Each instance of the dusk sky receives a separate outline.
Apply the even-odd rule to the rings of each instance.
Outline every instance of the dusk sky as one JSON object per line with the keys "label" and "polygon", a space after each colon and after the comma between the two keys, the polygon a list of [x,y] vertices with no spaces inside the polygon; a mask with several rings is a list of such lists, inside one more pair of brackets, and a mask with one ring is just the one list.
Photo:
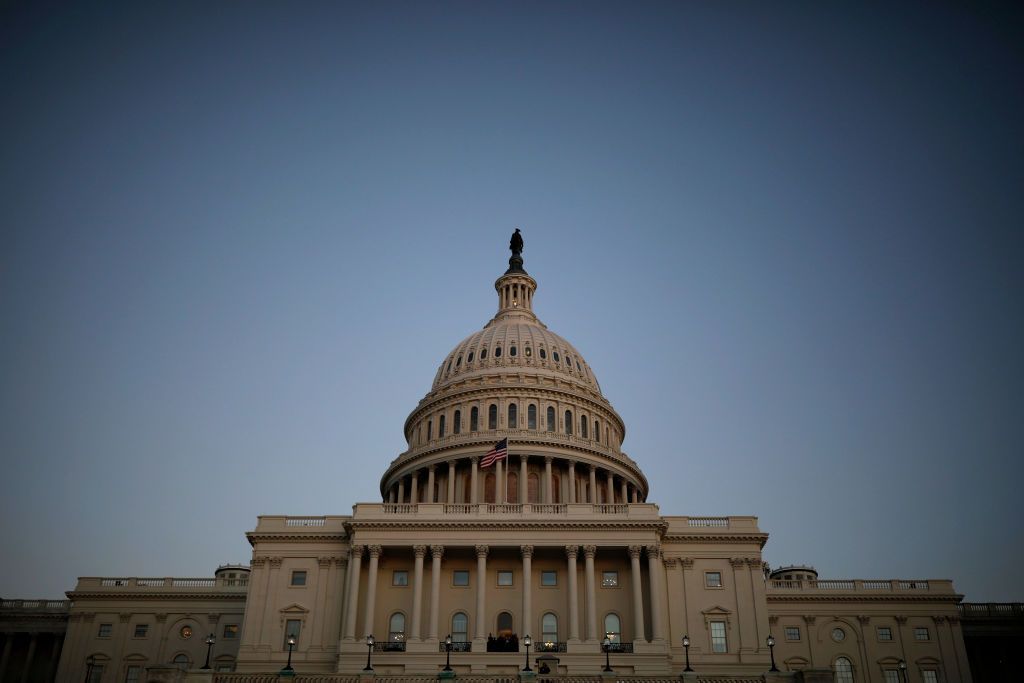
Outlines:
{"label": "dusk sky", "polygon": [[218,563],[249,563],[246,536],[261,514],[350,514],[353,502],[380,501],[379,477],[405,446],[401,428],[448,352],[497,310],[493,281],[507,268],[509,234],[522,228],[526,269],[538,282],[536,314],[584,355],[627,427],[624,449],[643,469],[663,515],[758,515],[770,564],[809,563],[825,578],[950,578],[969,601],[1024,601],[1024,451],[1024,19],[1019,2],[1000,9],[956,3],[340,3],[173,2],[56,4],[22,1],[0,8],[0,482],[0,594],[5,598],[59,598],[81,576],[211,576]]}

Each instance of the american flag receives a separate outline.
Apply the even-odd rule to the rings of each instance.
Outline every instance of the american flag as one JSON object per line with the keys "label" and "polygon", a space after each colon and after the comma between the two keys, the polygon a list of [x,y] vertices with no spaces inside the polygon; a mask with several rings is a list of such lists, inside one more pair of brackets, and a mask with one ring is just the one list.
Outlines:
{"label": "american flag", "polygon": [[507,459],[508,452],[507,437],[498,442],[491,451],[486,454],[482,459],[479,466],[482,468],[490,466],[499,460],[503,460]]}

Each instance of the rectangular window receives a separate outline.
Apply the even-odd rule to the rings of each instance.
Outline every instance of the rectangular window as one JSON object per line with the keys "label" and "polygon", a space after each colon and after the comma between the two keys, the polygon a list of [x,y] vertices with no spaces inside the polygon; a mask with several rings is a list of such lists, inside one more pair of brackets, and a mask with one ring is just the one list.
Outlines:
{"label": "rectangular window", "polygon": [[101,638],[107,638],[111,637],[112,633],[112,624],[108,623],[103,623],[99,625],[97,636]]}
{"label": "rectangular window", "polygon": [[541,586],[557,586],[557,571],[541,571]]}
{"label": "rectangular window", "polygon": [[890,627],[877,627],[877,640],[885,642],[892,641],[892,631]]}
{"label": "rectangular window", "polygon": [[785,627],[784,633],[786,641],[797,641],[801,640],[800,627]]}
{"label": "rectangular window", "polygon": [[405,587],[409,585],[408,576],[408,570],[396,570],[393,572],[392,583],[393,586],[400,586]]}
{"label": "rectangular window", "polygon": [[509,570],[501,570],[497,572],[497,586],[513,586],[513,572]]}
{"label": "rectangular window", "polygon": [[101,683],[103,677],[104,665],[94,665],[91,671],[91,677],[88,678],[88,683]]}
{"label": "rectangular window", "polygon": [[726,623],[722,621],[710,621],[711,633],[711,638],[712,652],[717,653],[727,653]]}
{"label": "rectangular window", "polygon": [[933,670],[922,670],[922,676],[924,683],[938,683],[938,675],[937,671]]}
{"label": "rectangular window", "polygon": [[618,571],[602,571],[602,587],[618,587]]}
{"label": "rectangular window", "polygon": [[291,573],[291,586],[306,586],[307,572],[303,570],[296,570]]}
{"label": "rectangular window", "polygon": [[236,624],[228,624],[224,626],[223,635],[223,639],[237,639],[239,631],[239,626]]}
{"label": "rectangular window", "polygon": [[294,636],[297,647],[301,630],[301,620],[295,619],[290,619],[286,621],[284,638],[283,649],[287,651],[289,647],[288,639]]}
{"label": "rectangular window", "polygon": [[148,624],[136,624],[134,628],[134,638],[143,638],[147,637],[148,633]]}
{"label": "rectangular window", "polygon": [[929,632],[928,628],[924,627],[914,627],[914,636],[915,640],[920,641],[926,641],[930,640]]}
{"label": "rectangular window", "polygon": [[452,585],[455,586],[463,586],[461,587],[469,586],[470,578],[470,574],[468,570],[454,570],[452,577]]}
{"label": "rectangular window", "polygon": [[713,572],[705,572],[705,585],[709,588],[722,588],[722,582],[721,573],[717,571]]}
{"label": "rectangular window", "polygon": [[884,670],[884,683],[901,683],[900,675],[898,670]]}
{"label": "rectangular window", "polygon": [[132,665],[127,667],[126,672],[125,683],[139,683],[141,675],[141,666]]}

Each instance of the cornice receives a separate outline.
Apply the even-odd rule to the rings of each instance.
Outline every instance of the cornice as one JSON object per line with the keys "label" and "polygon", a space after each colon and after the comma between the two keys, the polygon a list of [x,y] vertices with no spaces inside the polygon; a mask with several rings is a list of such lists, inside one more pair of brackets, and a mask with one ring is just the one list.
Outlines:
{"label": "cornice", "polygon": [[244,592],[228,594],[211,592],[186,593],[182,592],[161,593],[151,592],[122,592],[106,591],[88,592],[70,591],[66,593],[71,600],[108,599],[129,600],[153,600],[157,601],[176,600],[199,600],[246,601],[248,593]]}
{"label": "cornice", "polygon": [[698,532],[684,535],[676,534],[666,534],[663,538],[663,544],[685,544],[708,543],[758,543],[761,549],[768,541],[768,534],[737,534],[703,533]]}
{"label": "cornice", "polygon": [[311,541],[318,542],[337,542],[342,543],[348,540],[348,534],[327,534],[323,533],[305,534],[298,531],[294,533],[274,533],[246,532],[246,536],[252,546],[260,542],[273,542],[296,543],[307,542]]}
{"label": "cornice", "polygon": [[890,595],[874,593],[856,594],[851,593],[831,594],[792,594],[778,595],[768,592],[767,601],[773,603],[800,602],[840,602],[859,603],[880,602],[885,603],[902,602],[945,603],[958,604],[964,596],[951,594],[936,595],[899,593]]}
{"label": "cornice", "polygon": [[660,533],[667,527],[667,523],[660,521],[598,521],[600,520],[567,522],[563,520],[547,521],[539,520],[502,522],[488,521],[400,521],[368,520],[348,523],[354,533],[361,530],[382,529],[408,529],[427,530],[478,529],[496,531],[516,531],[526,529],[552,529],[569,531],[583,529],[650,530]]}

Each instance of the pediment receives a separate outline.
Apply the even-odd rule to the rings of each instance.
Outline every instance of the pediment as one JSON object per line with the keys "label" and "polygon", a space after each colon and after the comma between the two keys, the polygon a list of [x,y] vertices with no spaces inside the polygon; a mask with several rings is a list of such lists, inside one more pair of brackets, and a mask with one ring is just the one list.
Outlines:
{"label": "pediment", "polygon": [[701,611],[705,616],[728,615],[732,614],[732,612],[726,608],[719,605],[714,606]]}
{"label": "pediment", "polygon": [[280,612],[284,614],[306,614],[310,611],[301,605],[296,603],[290,605],[281,609]]}

